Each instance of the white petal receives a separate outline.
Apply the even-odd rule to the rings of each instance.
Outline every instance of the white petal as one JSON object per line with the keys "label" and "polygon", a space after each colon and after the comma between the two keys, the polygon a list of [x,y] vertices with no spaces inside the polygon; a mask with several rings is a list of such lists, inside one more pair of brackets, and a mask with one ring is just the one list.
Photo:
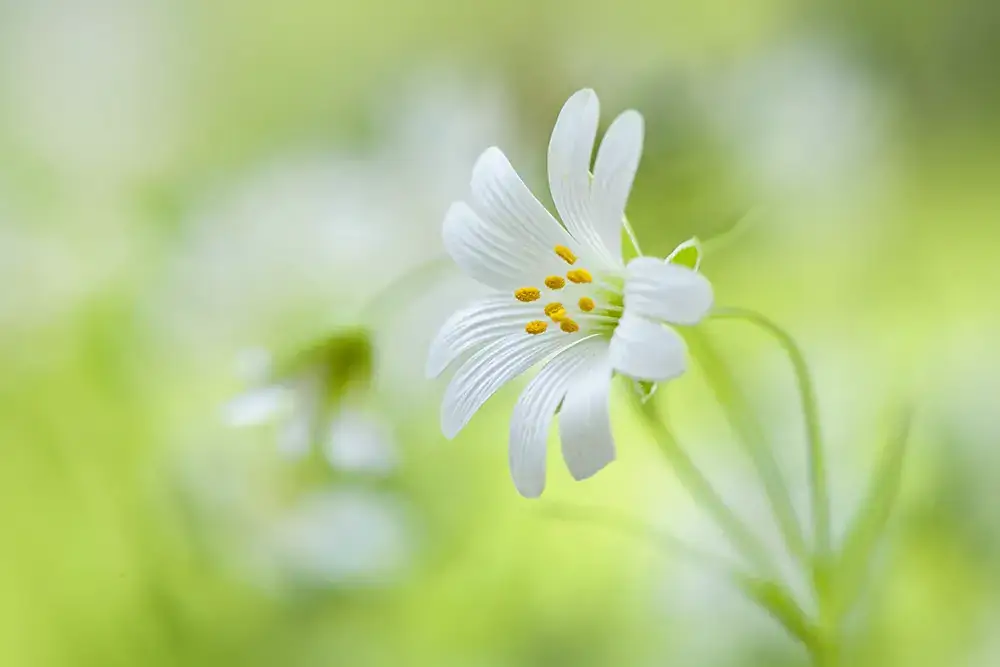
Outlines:
{"label": "white petal", "polygon": [[299,378],[289,389],[293,392],[291,398],[294,403],[291,408],[292,412],[284,423],[279,434],[278,445],[279,453],[291,459],[298,459],[308,453],[317,431],[321,408],[321,395],[324,386],[322,376],[317,372],[310,372]]}
{"label": "white petal", "polygon": [[626,205],[639,164],[642,151],[644,130],[643,118],[637,111],[629,110],[619,115],[609,128],[602,140],[595,163],[593,182],[591,188],[591,207],[594,227],[608,249],[612,257],[621,260],[621,237]]}
{"label": "white petal", "polygon": [[686,369],[686,346],[679,334],[670,328],[626,311],[612,337],[610,348],[610,363],[616,371],[636,379],[655,381],[664,381],[681,375]]}
{"label": "white petal", "polygon": [[230,426],[239,427],[260,425],[277,417],[283,409],[288,407],[290,397],[289,392],[284,386],[274,385],[253,390],[235,398],[224,407],[224,419]]}
{"label": "white petal", "polygon": [[361,408],[344,406],[332,422],[326,449],[327,458],[331,465],[339,469],[352,472],[365,472],[375,474],[389,474],[397,464],[397,456],[392,438],[387,424]]}
{"label": "white petal", "polygon": [[550,188],[555,205],[568,231],[594,259],[613,265],[617,258],[612,256],[593,224],[590,196],[591,180],[590,170],[599,117],[599,101],[593,90],[583,89],[571,96],[561,110],[551,136],[548,152],[548,172]]}
{"label": "white petal", "polygon": [[524,252],[525,240],[511,237],[508,232],[485,221],[465,202],[455,202],[447,211],[443,225],[442,237],[445,249],[461,269],[470,277],[488,286],[503,290],[516,289],[537,282],[540,274],[536,255]]}
{"label": "white petal", "polygon": [[581,480],[592,476],[615,458],[615,448],[610,425],[609,400],[612,372],[607,353],[603,352],[600,356],[591,358],[583,369],[572,379],[560,412],[560,435],[563,457],[574,479]]}
{"label": "white petal", "polygon": [[676,324],[691,325],[698,323],[711,309],[713,302],[713,291],[710,283],[703,275],[687,267],[676,264],[666,263],[651,257],[639,257],[630,262],[627,268],[627,275],[624,292],[624,301],[626,310],[640,316],[657,319]]}
{"label": "white petal", "polygon": [[436,377],[464,353],[500,338],[522,331],[528,322],[537,318],[540,309],[537,304],[523,303],[516,300],[511,292],[483,298],[453,314],[443,325],[430,347],[425,370],[429,378]]}
{"label": "white petal", "polygon": [[480,156],[473,170],[471,185],[472,196],[470,204],[483,220],[501,230],[508,236],[520,244],[516,249],[518,253],[532,256],[539,261],[539,275],[551,273],[543,266],[547,264],[558,270],[563,268],[553,250],[556,245],[570,245],[570,238],[566,231],[534,196],[515,171],[502,151],[496,147],[491,147]]}
{"label": "white petal", "polygon": [[581,339],[555,332],[533,336],[523,332],[494,341],[478,351],[461,366],[447,388],[441,405],[441,425],[445,437],[452,438],[466,425],[476,411],[505,383],[515,378],[546,357],[571,345]]}
{"label": "white petal", "polygon": [[299,409],[282,424],[278,439],[278,450],[281,455],[293,460],[300,459],[308,453],[311,443],[314,423],[312,413]]}
{"label": "white petal", "polygon": [[590,351],[596,345],[606,349],[606,343],[592,338],[565,350],[548,362],[522,392],[511,416],[509,444],[509,460],[512,477],[516,488],[524,497],[540,497],[545,485],[546,446],[549,429],[556,410],[564,398],[569,381],[578,371],[580,367],[593,357]]}
{"label": "white petal", "polygon": [[700,241],[696,237],[692,237],[675,248],[665,260],[664,262],[678,264],[689,267],[695,271],[699,270],[702,253]]}

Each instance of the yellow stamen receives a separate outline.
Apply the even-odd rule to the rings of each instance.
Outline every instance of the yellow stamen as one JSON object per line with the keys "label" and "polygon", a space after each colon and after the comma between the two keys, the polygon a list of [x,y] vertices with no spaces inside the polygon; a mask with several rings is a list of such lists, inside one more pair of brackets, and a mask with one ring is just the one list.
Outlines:
{"label": "yellow stamen", "polygon": [[572,265],[576,262],[577,258],[573,252],[568,248],[562,245],[556,245],[554,248],[554,252],[567,263]]}
{"label": "yellow stamen", "polygon": [[594,300],[588,297],[584,296],[579,299],[578,305],[581,310],[585,312],[590,312],[595,308],[595,304]]}
{"label": "yellow stamen", "polygon": [[565,309],[559,309],[549,314],[549,317],[555,322],[559,322],[569,317]]}
{"label": "yellow stamen", "polygon": [[565,315],[565,310],[563,305],[558,302],[553,302],[546,305],[544,309],[545,314],[558,322],[557,314],[561,313]]}
{"label": "yellow stamen", "polygon": [[553,275],[546,278],[544,282],[549,289],[556,290],[562,289],[565,285],[565,281],[562,277]]}
{"label": "yellow stamen", "polygon": [[561,330],[567,333],[573,333],[579,331],[579,325],[573,320],[569,318],[566,318],[561,321],[560,326]]}
{"label": "yellow stamen", "polygon": [[529,334],[533,335],[537,335],[543,333],[547,330],[548,325],[546,322],[539,320],[535,320],[528,323],[525,327],[525,331]]}
{"label": "yellow stamen", "polygon": [[532,302],[540,299],[541,295],[539,289],[532,287],[524,287],[516,290],[514,293],[515,298],[519,301],[524,302]]}
{"label": "yellow stamen", "polygon": [[585,269],[575,269],[568,272],[566,276],[571,282],[579,284],[582,283],[592,283],[592,275]]}

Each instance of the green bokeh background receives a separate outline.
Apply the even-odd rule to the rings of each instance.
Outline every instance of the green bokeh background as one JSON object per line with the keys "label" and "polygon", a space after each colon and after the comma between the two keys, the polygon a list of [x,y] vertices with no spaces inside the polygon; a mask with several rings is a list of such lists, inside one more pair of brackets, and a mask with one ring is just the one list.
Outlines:
{"label": "green bokeh background", "polygon": [[[851,665],[1000,665],[1000,547],[997,329],[1000,237],[1000,78],[1000,4],[986,0],[887,2],[554,2],[145,0],[0,0],[0,664],[21,667],[76,665],[420,665],[478,667],[506,665],[800,665],[806,658],[761,612],[646,540],[551,515],[566,504],[612,508],[717,550],[722,543],[687,500],[622,399],[612,404],[620,460],[589,482],[573,484],[552,446],[549,489],[539,502],[518,497],[507,474],[506,421],[518,388],[499,392],[458,439],[446,443],[436,425],[442,382],[422,379],[422,355],[437,322],[471,293],[455,274],[366,312],[362,304],[406,270],[440,254],[439,223],[450,202],[463,197],[475,155],[497,142],[545,202],[544,149],[559,106],[578,87],[594,87],[602,98],[604,127],[623,108],[638,108],[646,118],[646,150],[628,210],[647,254],[663,254],[693,234],[709,237],[742,222],[709,244],[703,266],[721,304],[754,307],[786,325],[803,345],[817,380],[834,482],[834,524],[846,525],[884,440],[887,420],[900,401],[917,404],[917,421],[900,505],[851,632]],[[228,430],[219,408],[243,388],[233,368],[240,351],[255,344],[286,350],[370,315],[376,332],[376,375],[370,405],[395,434],[400,466],[387,479],[358,476],[277,456],[274,429]],[[390,501],[398,535],[390,569],[359,578],[301,576],[269,561],[259,535],[310,493],[341,489]],[[751,397],[806,513],[800,427],[790,373],[772,344],[735,324],[711,324]],[[773,534],[750,473],[696,371],[661,390],[686,443],[761,535]],[[364,520],[353,535],[332,537],[331,554],[366,544]]]}

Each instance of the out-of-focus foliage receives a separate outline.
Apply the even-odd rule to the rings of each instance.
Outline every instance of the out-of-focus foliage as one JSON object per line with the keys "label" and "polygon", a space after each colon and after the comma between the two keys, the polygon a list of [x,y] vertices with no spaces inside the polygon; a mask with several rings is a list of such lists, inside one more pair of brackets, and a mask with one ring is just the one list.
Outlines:
{"label": "out-of-focus foliage", "polygon": [[[436,426],[441,384],[422,379],[423,351],[438,321],[473,292],[446,271],[439,282],[381,289],[440,254],[439,223],[450,201],[463,197],[476,154],[497,143],[545,202],[544,148],[559,106],[577,87],[597,88],[607,122],[622,108],[637,107],[646,118],[646,149],[628,212],[648,254],[663,254],[694,233],[709,239],[702,265],[722,304],[755,307],[786,325],[800,339],[816,375],[834,479],[834,524],[843,532],[879,452],[891,410],[902,399],[919,407],[900,507],[852,628],[851,665],[996,665],[1000,659],[1000,526],[994,484],[1000,471],[996,284],[1000,284],[1000,86],[1000,9],[989,0],[791,3],[778,0],[622,3],[405,1],[33,0],[0,3],[0,665],[146,665],[794,665],[805,659],[772,622],[710,577],[640,539],[548,515],[555,502],[613,507],[711,548],[723,548],[621,401],[613,406],[620,460],[590,482],[573,484],[553,454],[551,487],[537,503],[518,498],[507,476],[506,421],[515,393],[500,392],[456,442],[444,442]],[[338,469],[317,456],[291,463],[278,454],[274,427],[231,431],[221,420],[221,408],[242,389],[233,365],[246,347],[289,348],[360,323],[375,330],[374,379],[366,403],[391,436],[398,465],[385,475]],[[778,351],[756,335],[722,322],[712,325],[758,410],[805,513],[803,447],[791,377]],[[775,547],[778,538],[748,469],[696,372],[663,389],[678,431],[732,502]]]}

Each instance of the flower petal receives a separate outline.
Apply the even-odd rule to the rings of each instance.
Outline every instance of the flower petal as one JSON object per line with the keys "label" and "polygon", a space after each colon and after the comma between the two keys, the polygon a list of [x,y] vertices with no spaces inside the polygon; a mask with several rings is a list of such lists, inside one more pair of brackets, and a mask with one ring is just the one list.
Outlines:
{"label": "flower petal", "polygon": [[501,230],[520,245],[515,250],[520,254],[527,254],[538,260],[538,275],[550,274],[545,265],[553,267],[558,272],[563,268],[553,250],[556,245],[568,245],[571,237],[530,191],[515,171],[502,151],[496,147],[491,147],[482,154],[474,166],[471,184],[471,205],[485,222]]}
{"label": "flower petal", "polygon": [[571,96],[561,110],[552,133],[548,150],[548,169],[549,183],[553,199],[562,221],[570,233],[595,260],[617,265],[616,257],[611,254],[593,223],[590,197],[591,181],[590,170],[599,117],[599,100],[592,89],[583,89]]}
{"label": "flower petal", "polygon": [[255,426],[263,424],[277,417],[281,411],[288,407],[290,400],[289,392],[287,388],[281,385],[272,385],[249,391],[233,399],[225,406],[223,417],[227,424],[234,427]]}
{"label": "flower petal", "polygon": [[572,379],[560,412],[560,437],[563,457],[574,479],[583,480],[595,474],[615,458],[615,448],[610,423],[609,400],[612,372],[606,349],[598,356],[592,357],[583,369]]}
{"label": "flower petal", "polygon": [[289,418],[282,423],[278,438],[278,450],[281,455],[291,460],[298,460],[307,454],[311,446],[314,424],[313,414],[303,410],[294,412]]}
{"label": "flower petal", "polygon": [[637,111],[629,110],[619,115],[610,126],[601,142],[595,163],[593,181],[591,187],[591,210],[594,227],[613,258],[621,259],[621,237],[626,205],[639,164],[642,151],[644,131],[643,117]]}
{"label": "flower petal", "polygon": [[302,457],[310,451],[314,438],[319,432],[322,409],[322,395],[325,389],[322,375],[317,371],[311,371],[296,379],[288,388],[293,392],[292,397],[293,404],[288,417],[281,426],[278,438],[278,449],[280,454],[294,460]]}
{"label": "flower petal", "polygon": [[332,420],[324,449],[328,461],[333,467],[344,471],[385,475],[391,472],[398,464],[398,457],[389,428],[386,422],[363,408],[344,404]]}
{"label": "flower petal", "polygon": [[444,219],[442,235],[445,249],[464,273],[485,285],[503,290],[514,289],[531,284],[540,278],[536,254],[524,252],[524,240],[511,237],[507,231],[484,221],[466,202],[456,202],[449,208]]}
{"label": "flower petal", "polygon": [[[509,444],[509,460],[511,473],[515,486],[521,495],[532,498],[540,496],[545,487],[546,445],[550,426],[556,410],[563,400],[570,380],[591,357],[587,352],[592,344],[588,341],[584,341],[565,350],[549,361],[522,392],[511,416]],[[607,343],[597,343],[604,347]]]}
{"label": "flower petal", "polygon": [[683,325],[697,324],[710,310],[713,304],[713,291],[710,283],[703,275],[687,267],[677,264],[667,263],[651,257],[641,257],[633,260],[628,264],[624,295],[625,310],[640,316]]}
{"label": "flower petal", "polygon": [[670,328],[626,311],[612,337],[609,353],[611,366],[618,372],[638,380],[663,381],[680,376],[686,369],[686,345],[678,333]]}
{"label": "flower petal", "polygon": [[456,312],[442,326],[430,347],[425,370],[428,378],[437,377],[456,359],[466,352],[502,337],[522,331],[528,322],[538,317],[539,305],[519,302],[509,293],[487,296]]}
{"label": "flower petal", "polygon": [[572,345],[581,339],[556,333],[537,335],[519,333],[493,341],[470,357],[459,369],[446,390],[441,407],[441,425],[445,437],[452,439],[466,425],[473,415],[502,385],[515,378],[546,357]]}

